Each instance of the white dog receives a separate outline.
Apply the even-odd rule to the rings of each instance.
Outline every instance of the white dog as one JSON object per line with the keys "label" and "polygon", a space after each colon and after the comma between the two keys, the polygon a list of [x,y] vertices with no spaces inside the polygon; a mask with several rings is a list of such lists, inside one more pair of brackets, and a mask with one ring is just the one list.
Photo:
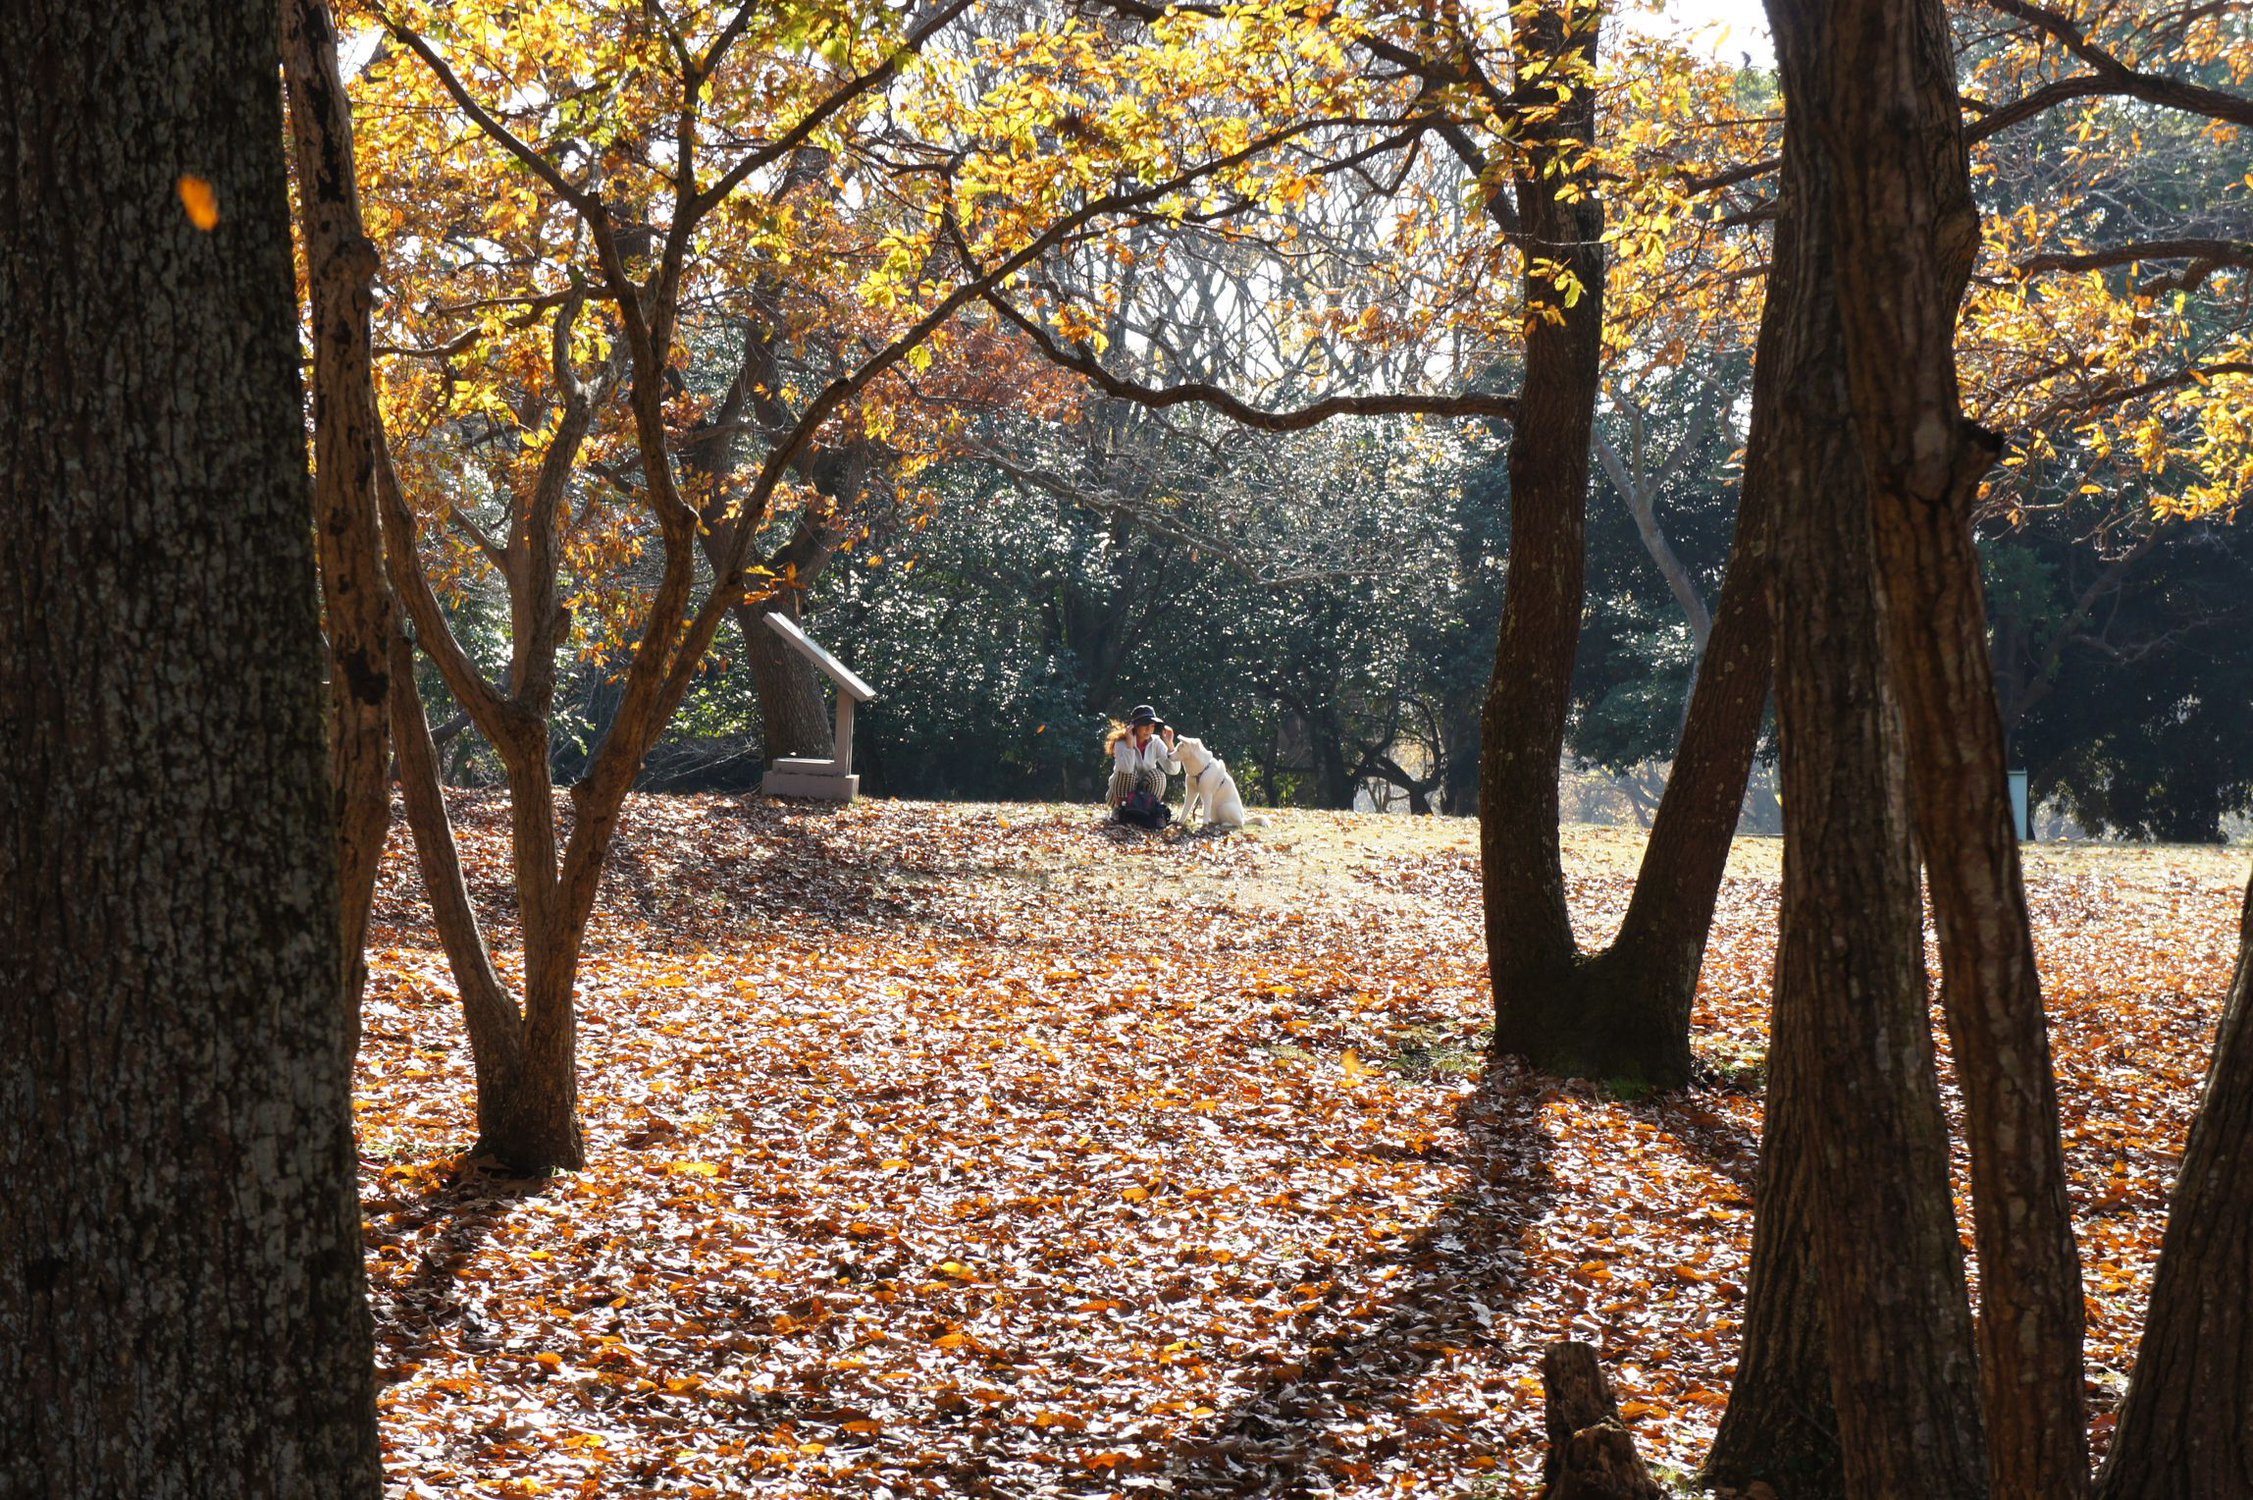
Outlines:
{"label": "white dog", "polygon": [[1242,828],[1249,820],[1239,789],[1222,760],[1197,738],[1178,736],[1172,747],[1183,768],[1185,778],[1181,820],[1184,829],[1190,826],[1200,810],[1206,823],[1230,829]]}

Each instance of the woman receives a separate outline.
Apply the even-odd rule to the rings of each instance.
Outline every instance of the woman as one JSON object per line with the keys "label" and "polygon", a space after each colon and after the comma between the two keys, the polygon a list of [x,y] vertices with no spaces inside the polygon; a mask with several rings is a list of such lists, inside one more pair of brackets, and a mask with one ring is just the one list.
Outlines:
{"label": "woman", "polygon": [[1163,805],[1169,778],[1182,770],[1172,751],[1175,730],[1159,720],[1152,705],[1135,706],[1126,725],[1114,724],[1105,744],[1115,763],[1108,787],[1107,804],[1115,812],[1138,792],[1148,791],[1157,805]]}

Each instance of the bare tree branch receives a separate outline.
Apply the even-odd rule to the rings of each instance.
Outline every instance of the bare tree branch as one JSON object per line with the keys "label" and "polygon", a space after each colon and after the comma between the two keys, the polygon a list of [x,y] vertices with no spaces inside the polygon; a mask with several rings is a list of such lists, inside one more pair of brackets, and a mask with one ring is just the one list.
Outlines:
{"label": "bare tree branch", "polygon": [[1985,0],[1992,9],[2020,21],[2057,40],[2110,86],[2106,90],[2150,103],[2237,124],[2253,124],[2253,99],[2182,80],[2129,68],[2112,53],[2092,42],[2077,23],[2065,16],[2025,0]]}
{"label": "bare tree branch", "polygon": [[1157,409],[1192,403],[1206,406],[1243,425],[1271,432],[1299,432],[1340,416],[1421,415],[1514,420],[1517,404],[1514,397],[1476,392],[1457,395],[1382,394],[1371,396],[1330,396],[1300,407],[1275,412],[1256,408],[1218,386],[1198,381],[1159,387],[1134,381],[1110,372],[1084,344],[1067,348],[997,293],[988,290],[983,299],[1008,322],[1028,337],[1051,362],[1081,375],[1110,395]]}

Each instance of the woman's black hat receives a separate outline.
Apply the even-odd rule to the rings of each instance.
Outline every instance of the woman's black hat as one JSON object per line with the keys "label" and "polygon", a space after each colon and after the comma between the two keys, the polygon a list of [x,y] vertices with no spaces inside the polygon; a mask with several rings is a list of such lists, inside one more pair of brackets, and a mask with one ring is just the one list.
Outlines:
{"label": "woman's black hat", "polygon": [[1129,722],[1130,726],[1148,723],[1154,724],[1160,722],[1153,706],[1145,704],[1136,706],[1131,713]]}

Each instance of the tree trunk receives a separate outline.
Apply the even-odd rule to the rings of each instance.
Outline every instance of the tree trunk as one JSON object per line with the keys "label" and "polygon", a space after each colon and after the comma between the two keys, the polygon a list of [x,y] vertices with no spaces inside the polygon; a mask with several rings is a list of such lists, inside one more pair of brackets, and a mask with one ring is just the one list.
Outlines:
{"label": "tree trunk", "polygon": [[374,487],[375,402],[372,370],[371,283],[377,264],[375,248],[363,231],[357,201],[351,119],[336,56],[334,19],[326,0],[286,0],[282,7],[282,58],[288,93],[300,230],[307,262],[314,361],[315,524],[329,658],[330,746],[340,885],[340,918],[347,996],[356,1005],[365,982],[365,931],[389,823],[387,719],[389,640],[395,629],[393,603],[384,575]]}
{"label": "tree trunk", "polygon": [[1443,706],[1441,726],[1441,804],[1448,816],[1473,816],[1479,811],[1478,794],[1481,762],[1479,696],[1468,693],[1459,696],[1451,690]]}
{"label": "tree trunk", "polygon": [[830,716],[820,677],[808,661],[765,624],[766,615],[779,612],[795,620],[798,612],[777,599],[739,606],[733,613],[742,635],[760,709],[765,755],[769,761],[785,757],[830,758],[835,752]]}
{"label": "tree trunk", "polygon": [[[786,575],[788,586],[767,599],[737,605],[730,611],[741,635],[761,715],[765,757],[770,761],[787,757],[829,758],[834,752],[822,681],[816,669],[765,625],[765,616],[778,610],[794,621],[800,620],[799,603],[833,555],[841,534],[803,510],[788,542],[770,563],[773,572]],[[787,430],[791,418],[774,393],[781,380],[774,345],[782,322],[780,277],[762,274],[750,291],[754,315],[743,324],[744,352],[736,374],[704,429],[683,446],[681,460],[693,490],[701,496],[699,541],[707,560],[717,568],[733,536],[725,482],[737,464],[739,429],[754,418],[768,432]],[[869,465],[866,445],[829,458],[831,467],[856,491]],[[819,484],[824,465],[822,449],[802,454],[799,469]],[[793,176],[810,167],[815,153],[799,153],[788,172]]]}
{"label": "tree trunk", "polygon": [[[1579,1028],[1551,1001],[1569,985],[1577,955],[1561,870],[1558,784],[1584,594],[1584,533],[1594,409],[1599,390],[1605,271],[1602,205],[1582,169],[1596,129],[1594,80],[1598,33],[1592,11],[1571,22],[1557,5],[1546,3],[1521,21],[1521,44],[1530,60],[1546,60],[1570,98],[1541,100],[1553,116],[1528,128],[1528,171],[1515,182],[1526,313],[1524,375],[1507,453],[1510,500],[1509,562],[1501,626],[1481,727],[1480,815],[1484,920],[1496,1014],[1494,1049],[1544,1068],[1576,1071]],[[1554,284],[1550,266],[1562,267],[1579,283],[1571,294]]]}
{"label": "tree trunk", "polygon": [[1811,1243],[1847,1492],[1855,1497],[1976,1497],[1985,1494],[1978,1379],[1928,1014],[1919,886],[1910,833],[1898,711],[1887,692],[1887,645],[1875,590],[1869,503],[1851,426],[1837,417],[1852,409],[1837,348],[1834,262],[1820,233],[1832,191],[1820,133],[1827,98],[1810,64],[1827,53],[1820,15],[1787,23],[1779,4],[1776,27],[1787,90],[1786,197],[1803,199],[1787,275],[1796,306],[1785,330],[1778,418],[1777,688],[1785,819],[1784,902],[1776,981],[1789,1044],[1802,1003],[1810,1095],[1804,1117],[1785,1111],[1780,1129],[1805,1119],[1815,1192]]}
{"label": "tree trunk", "polygon": [[2097,1489],[2100,1500],[2188,1500],[2253,1494],[2253,1150],[2253,941],[2253,886],[2249,886],[2241,926],[2241,948],[2200,1107],[2179,1170],[2133,1381]]}
{"label": "tree trunk", "polygon": [[392,644],[391,729],[397,751],[402,801],[435,925],[457,983],[471,1046],[476,1087],[479,1142],[472,1155],[494,1155],[488,1139],[497,1139],[521,1063],[522,1019],[494,965],[464,879],[443,795],[434,739],[416,687],[411,646],[401,633]]}
{"label": "tree trunk", "polygon": [[[1820,1294],[1812,1250],[1815,1214],[1813,995],[1788,979],[1802,971],[1778,969],[1771,1020],[1753,1246],[1737,1375],[1703,1475],[1708,1483],[1740,1486],[1764,1479],[1787,1500],[1826,1500],[1843,1492]],[[1827,252],[1828,227],[1809,217],[1811,199],[1798,153],[1787,156],[1756,359],[1745,482],[1748,495],[1763,493],[1770,507],[1820,505],[1865,488],[1857,448],[1844,439],[1851,416],[1837,404],[1845,389],[1841,336]],[[1811,572],[1825,560],[1811,552],[1803,516],[1795,522],[1793,592],[1787,597],[1771,574],[1771,609],[1804,628],[1822,600],[1809,594]]]}
{"label": "tree trunk", "polygon": [[[1528,254],[1568,266],[1582,288],[1569,305],[1547,278],[1528,273],[1526,372],[1510,443],[1511,539],[1503,621],[1481,735],[1480,810],[1487,942],[1497,1013],[1495,1048],[1545,1071],[1659,1087],[1679,1087],[1691,1076],[1690,1015],[1710,924],[1769,690],[1772,629],[1766,579],[1773,510],[1761,484],[1749,474],[1721,604],[1627,916],[1612,947],[1584,960],[1577,949],[1563,893],[1557,784],[1583,600],[1583,542],[1594,411],[1599,389],[1603,300],[1602,209],[1591,191],[1566,202],[1574,179],[1562,171],[1519,181],[1519,216]],[[1575,94],[1534,147],[1534,161],[1570,159],[1594,138],[1593,87],[1578,79]],[[1596,39],[1544,11],[1527,27],[1528,47],[1594,64]]]}
{"label": "tree trunk", "polygon": [[1756,377],[1753,425],[1733,547],[1715,620],[1672,768],[1654,819],[1625,917],[1612,945],[1580,963],[1570,982],[1548,1000],[1556,1015],[1551,1035],[1577,1034],[1575,1049],[1559,1049],[1547,1067],[1663,1088],[1680,1087],[1692,1076],[1691,1015],[1714,909],[1739,816],[1771,685],[1774,635],[1769,583],[1774,521],[1773,483],[1759,458],[1767,438]]}
{"label": "tree trunk", "polygon": [[0,1494],[66,1497],[376,1496],[380,1479],[350,1108],[353,1014],[342,993],[336,860],[321,698],[321,650],[292,289],[276,7],[141,4],[95,7],[32,0],[10,7],[0,70],[0,637],[0,1120]]}
{"label": "tree trunk", "polygon": [[[1835,0],[1827,47],[1785,67],[1786,97],[1814,127],[1837,172],[1830,203],[1850,390],[1872,494],[1879,586],[1887,607],[1895,687],[1904,717],[1918,838],[1925,857],[1939,935],[1945,1008],[1965,1100],[1981,1290],[1980,1336],[1993,1493],[2072,1500],[2088,1491],[2082,1352],[2084,1312],[2047,1036],[2006,773],[1970,507],[2001,442],[1963,418],[1955,369],[1954,328],[1979,241],[1948,18],[1941,0]],[[1777,29],[1806,29],[1810,0],[1774,0]],[[1806,79],[1825,70],[1818,112],[1805,115]]]}
{"label": "tree trunk", "polygon": [[577,1114],[574,993],[578,938],[552,938],[535,953],[527,936],[525,1018],[514,1068],[496,1078],[490,1110],[481,1083],[479,1138],[471,1154],[527,1176],[543,1176],[557,1170],[579,1170],[585,1166],[584,1140]]}
{"label": "tree trunk", "polygon": [[1779,982],[1774,998],[1766,1076],[1764,1118],[1755,1195],[1756,1213],[1738,1362],[1726,1409],[1701,1477],[1703,1484],[1745,1487],[1757,1480],[1767,1482],[1785,1500],[1830,1500],[1844,1494],[1821,1301],[1812,1246],[1817,1186],[1812,1143],[1809,1017],[1811,997]]}
{"label": "tree trunk", "polygon": [[[545,753],[508,767],[512,836],[523,937],[524,989],[523,1021],[515,1068],[496,1102],[496,1121],[482,1124],[475,1153],[528,1176],[585,1166],[583,1139],[576,1112],[574,979],[588,919],[560,877],[568,874],[558,853],[556,812]],[[632,757],[637,770],[643,755],[637,751]]]}
{"label": "tree trunk", "polygon": [[1664,1494],[1645,1468],[1621,1419],[1614,1394],[1592,1347],[1574,1341],[1549,1346],[1542,1359],[1545,1425],[1548,1444],[1541,1500],[1664,1500]]}
{"label": "tree trunk", "polygon": [[523,936],[527,1002],[520,1013],[496,974],[466,891],[442,797],[427,719],[406,664],[404,640],[395,650],[392,724],[402,763],[402,791],[429,899],[462,999],[476,1067],[479,1136],[470,1154],[529,1177],[584,1166],[583,1138],[576,1119],[575,1030],[571,987],[586,918],[558,881],[555,819],[546,719],[517,696],[504,698],[478,675],[446,631],[443,614],[415,555],[417,524],[379,441],[376,476],[385,519],[386,571],[425,641],[452,655],[446,678],[463,702],[482,694],[473,716],[496,745],[509,779],[514,872]]}
{"label": "tree trunk", "polygon": [[1351,811],[1354,807],[1360,787],[1346,760],[1342,731],[1334,708],[1326,706],[1308,717],[1309,746],[1316,777],[1316,805],[1327,810]]}

